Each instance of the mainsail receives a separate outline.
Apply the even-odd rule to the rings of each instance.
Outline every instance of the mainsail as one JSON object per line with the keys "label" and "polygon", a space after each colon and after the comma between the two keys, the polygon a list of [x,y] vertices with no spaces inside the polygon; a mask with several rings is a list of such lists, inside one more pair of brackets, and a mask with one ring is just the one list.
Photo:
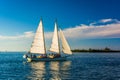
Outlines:
{"label": "mainsail", "polygon": [[43,30],[44,32],[43,27],[42,21],[41,19],[37,30],[35,35],[34,40],[31,47],[30,52],[31,53],[45,54],[46,54],[45,45],[44,34]]}
{"label": "mainsail", "polygon": [[58,32],[57,27],[57,23],[55,23],[55,25],[53,37],[51,47],[50,46],[50,51],[58,53],[60,53],[59,43]]}
{"label": "mainsail", "polygon": [[72,54],[72,53],[68,44],[63,33],[61,29],[60,30],[60,35],[62,43],[62,49],[63,47],[62,51],[67,54]]}

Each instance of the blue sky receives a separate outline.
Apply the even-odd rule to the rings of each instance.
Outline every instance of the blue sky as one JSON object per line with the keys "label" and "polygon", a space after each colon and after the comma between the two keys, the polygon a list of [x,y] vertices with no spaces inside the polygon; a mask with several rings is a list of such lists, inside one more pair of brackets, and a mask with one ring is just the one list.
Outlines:
{"label": "blue sky", "polygon": [[6,50],[11,51],[28,51],[30,47],[31,43],[33,39],[33,36],[36,30],[39,23],[41,16],[43,19],[43,23],[46,36],[46,44],[48,49],[50,46],[52,34],[54,27],[54,22],[57,17],[57,19],[59,27],[63,30],[68,41],[72,49],[78,48],[83,49],[94,48],[98,48],[100,49],[105,47],[109,47],[113,49],[120,49],[120,5],[120,1],[118,0],[70,0],[0,0],[0,50],[2,51]]}

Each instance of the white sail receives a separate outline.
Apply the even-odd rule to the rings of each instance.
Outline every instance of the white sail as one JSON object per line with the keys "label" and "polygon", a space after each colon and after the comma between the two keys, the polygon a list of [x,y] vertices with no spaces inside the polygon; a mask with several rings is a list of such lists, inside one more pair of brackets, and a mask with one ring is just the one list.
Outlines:
{"label": "white sail", "polygon": [[31,53],[45,54],[46,53],[45,46],[44,34],[43,30],[44,32],[43,27],[42,21],[41,19],[37,30],[35,35],[34,40],[31,47],[30,52]]}
{"label": "white sail", "polygon": [[72,53],[68,44],[63,33],[61,29],[60,30],[60,36],[62,43],[62,48],[64,49],[62,49],[64,53],[68,54],[72,54]]}
{"label": "white sail", "polygon": [[57,23],[55,23],[54,33],[53,36],[52,43],[50,49],[50,51],[58,53],[60,53],[59,45],[58,32],[57,27]]}

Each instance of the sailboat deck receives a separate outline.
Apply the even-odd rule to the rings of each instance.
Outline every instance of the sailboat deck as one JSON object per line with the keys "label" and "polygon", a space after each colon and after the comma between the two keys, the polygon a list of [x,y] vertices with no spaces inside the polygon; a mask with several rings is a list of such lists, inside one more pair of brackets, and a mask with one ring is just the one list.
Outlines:
{"label": "sailboat deck", "polygon": [[67,60],[66,57],[61,57],[57,58],[31,58],[31,61],[66,61]]}

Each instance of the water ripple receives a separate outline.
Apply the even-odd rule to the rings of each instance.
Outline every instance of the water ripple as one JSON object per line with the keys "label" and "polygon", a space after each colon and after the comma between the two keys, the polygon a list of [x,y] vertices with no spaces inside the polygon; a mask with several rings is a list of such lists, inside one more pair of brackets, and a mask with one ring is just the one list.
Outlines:
{"label": "water ripple", "polygon": [[0,80],[120,80],[120,54],[118,53],[108,53],[110,54],[102,53],[76,53],[72,56],[68,58],[68,61],[64,61],[60,62],[59,61],[51,62],[34,62],[28,63],[23,60],[22,57],[23,54],[21,53],[1,53],[0,56]]}

